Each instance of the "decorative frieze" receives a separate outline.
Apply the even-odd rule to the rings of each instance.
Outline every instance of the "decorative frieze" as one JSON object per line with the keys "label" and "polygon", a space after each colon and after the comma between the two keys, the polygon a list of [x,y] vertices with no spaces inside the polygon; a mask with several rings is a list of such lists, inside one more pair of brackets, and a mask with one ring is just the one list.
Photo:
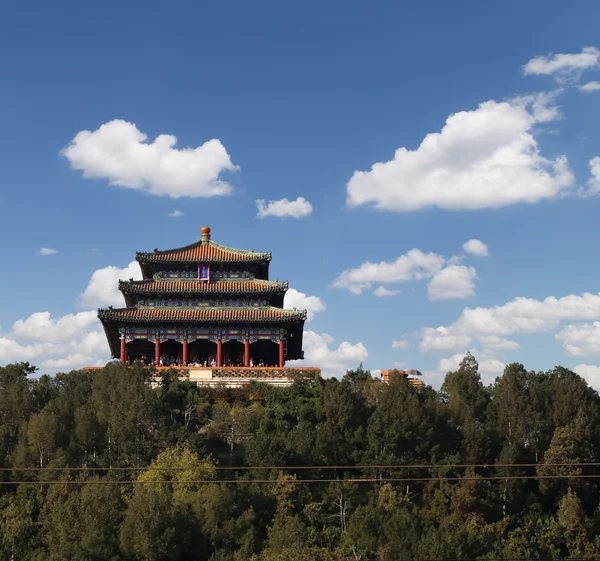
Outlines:
{"label": "decorative frieze", "polygon": [[139,306],[154,307],[200,307],[204,308],[217,307],[265,307],[269,305],[269,301],[265,299],[205,299],[171,298],[147,298],[139,301]]}
{"label": "decorative frieze", "polygon": [[[168,270],[166,271],[159,271],[153,274],[153,279],[197,279],[199,276],[198,270]],[[222,271],[210,270],[210,279],[213,281],[224,279],[250,279],[254,278],[254,274],[250,271],[228,270]]]}

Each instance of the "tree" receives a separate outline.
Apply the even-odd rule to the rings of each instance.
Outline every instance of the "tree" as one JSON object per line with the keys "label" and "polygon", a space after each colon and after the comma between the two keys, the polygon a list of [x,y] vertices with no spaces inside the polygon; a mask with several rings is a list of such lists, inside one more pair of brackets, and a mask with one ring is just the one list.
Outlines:
{"label": "tree", "polygon": [[5,466],[5,461],[14,450],[18,441],[19,433],[24,424],[32,413],[33,401],[27,378],[35,372],[36,368],[26,363],[10,364],[5,367],[0,367],[0,467]]}
{"label": "tree", "polygon": [[196,495],[201,493],[203,482],[214,477],[214,468],[210,462],[203,461],[190,451],[182,448],[164,450],[148,470],[140,475],[121,527],[121,543],[124,550],[135,559],[154,561],[170,559],[178,559],[206,546],[206,541],[198,529],[197,519],[189,514],[196,501]]}
{"label": "tree", "polygon": [[463,443],[461,452],[464,460],[468,462],[481,463],[485,461],[491,461],[490,452],[490,435],[487,424],[487,412],[491,397],[490,393],[482,384],[477,362],[471,353],[467,353],[461,362],[457,371],[448,373],[442,386],[441,391],[453,427],[462,434]]}

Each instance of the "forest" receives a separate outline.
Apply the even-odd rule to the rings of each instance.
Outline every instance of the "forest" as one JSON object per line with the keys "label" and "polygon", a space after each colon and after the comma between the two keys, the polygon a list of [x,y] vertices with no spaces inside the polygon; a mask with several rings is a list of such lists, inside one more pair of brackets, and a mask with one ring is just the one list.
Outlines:
{"label": "forest", "polygon": [[347,372],[343,379],[299,378],[283,389],[255,383],[242,388],[199,388],[168,370],[154,387],[148,382],[156,372],[137,363],[131,366],[112,363],[97,371],[75,371],[54,376],[39,375],[27,362],[0,367],[0,561],[85,560],[296,561],[423,561],[427,560],[600,558],[600,397],[578,374],[561,367],[545,372],[528,371],[519,363],[510,364],[491,386],[483,385],[474,356],[467,354],[457,370],[448,373],[440,390],[413,387],[397,374],[385,385],[361,367]]}

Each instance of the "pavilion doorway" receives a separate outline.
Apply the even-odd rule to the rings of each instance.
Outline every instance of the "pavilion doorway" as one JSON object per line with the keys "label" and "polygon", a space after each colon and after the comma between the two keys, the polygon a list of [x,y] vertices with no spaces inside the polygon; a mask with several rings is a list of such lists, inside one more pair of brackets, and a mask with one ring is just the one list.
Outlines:
{"label": "pavilion doorway", "polygon": [[270,340],[259,340],[251,344],[250,349],[251,356],[253,360],[254,365],[259,366],[277,367],[279,363],[279,358],[278,354],[279,350],[278,344]]}
{"label": "pavilion doorway", "polygon": [[127,357],[128,361],[131,363],[138,360],[147,366],[153,363],[155,356],[155,343],[146,339],[135,339],[126,343]]}
{"label": "pavilion doorway", "polygon": [[244,344],[241,342],[235,340],[231,340],[223,343],[223,366],[244,366]]}
{"label": "pavilion doorway", "polygon": [[163,360],[163,365],[167,366],[172,365],[176,365],[176,361],[180,361],[182,358],[182,343],[175,340],[170,339],[160,343],[160,356]]}
{"label": "pavilion doorway", "polygon": [[203,367],[206,361],[206,366],[210,366],[213,359],[216,361],[217,355],[217,344],[207,340],[201,340],[199,339],[188,343],[188,364],[197,364]]}

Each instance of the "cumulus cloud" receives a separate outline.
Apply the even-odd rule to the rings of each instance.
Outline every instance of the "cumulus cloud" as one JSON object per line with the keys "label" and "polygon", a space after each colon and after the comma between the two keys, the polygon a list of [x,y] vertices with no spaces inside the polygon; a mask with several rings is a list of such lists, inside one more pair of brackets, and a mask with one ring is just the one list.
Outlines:
{"label": "cumulus cloud", "polygon": [[579,90],[583,92],[591,92],[600,91],[600,82],[596,81],[591,81],[579,87]]}
{"label": "cumulus cloud", "polygon": [[44,247],[40,247],[37,253],[41,256],[47,256],[52,255],[58,253],[58,250],[50,248]]}
{"label": "cumulus cloud", "polygon": [[231,194],[233,187],[219,178],[222,172],[237,170],[225,148],[218,139],[212,139],[195,148],[176,148],[177,138],[172,135],[160,135],[151,143],[147,143],[147,135],[141,132],[135,124],[122,120],[113,120],[102,125],[95,131],[81,130],[61,153],[69,162],[72,169],[82,171],[85,178],[106,178],[111,185],[142,191],[150,194],[174,198],[185,197],[208,197]]}
{"label": "cumulus cloud", "polygon": [[81,294],[80,299],[82,306],[87,308],[113,306],[123,306],[124,302],[122,294],[118,289],[118,281],[132,278],[135,280],[142,280],[142,275],[139,265],[136,261],[132,261],[126,268],[121,269],[115,266],[109,266],[95,271],[92,275],[85,291]]}
{"label": "cumulus cloud", "polygon": [[326,310],[326,306],[319,297],[313,296],[309,296],[292,288],[287,291],[284,298],[284,307],[290,309],[295,308],[301,310],[307,310],[307,322],[313,320],[315,313],[321,312]]}
{"label": "cumulus cloud", "polygon": [[453,351],[462,348],[467,350],[472,340],[471,336],[464,334],[453,334],[451,330],[442,326],[437,328],[425,328],[422,333],[419,348],[420,352],[444,352]]}
{"label": "cumulus cloud", "polygon": [[176,209],[170,213],[169,214],[168,216],[172,218],[176,218],[181,217],[185,214],[181,211]]}
{"label": "cumulus cloud", "polygon": [[410,348],[411,344],[407,339],[401,338],[397,340],[392,342],[392,348],[395,349],[399,349],[404,350]]}
{"label": "cumulus cloud", "polygon": [[562,322],[593,321],[593,325],[567,325],[556,336],[569,354],[578,356],[600,352],[600,322],[596,321],[600,316],[600,293],[596,294],[585,293],[581,295],[568,295],[561,298],[551,297],[541,300],[519,297],[502,305],[486,308],[465,308],[456,321],[450,325],[436,328],[427,327],[421,331],[420,350],[424,352],[463,350],[465,346],[476,340],[487,359],[496,360],[495,353],[502,351],[509,351],[519,348],[519,344],[506,336],[533,333],[548,333],[557,330]]}
{"label": "cumulus cloud", "polygon": [[546,56],[538,56],[531,59],[524,65],[523,69],[524,75],[552,75],[561,83],[567,82],[571,80],[578,80],[582,72],[586,70],[591,70],[600,68],[600,50],[592,46],[582,48],[581,53],[573,54],[550,54]]}
{"label": "cumulus cloud", "polygon": [[370,205],[379,210],[406,212],[435,207],[451,210],[472,210],[503,207],[521,203],[533,203],[553,198],[570,190],[575,183],[565,155],[552,160],[542,156],[533,130],[537,124],[554,120],[560,116],[551,93],[515,98],[505,102],[487,101],[474,110],[455,113],[448,118],[441,132],[428,134],[417,149],[398,148],[391,160],[374,164],[370,171],[355,171],[347,185],[347,204],[351,207]]}
{"label": "cumulus cloud", "polygon": [[402,292],[399,290],[392,290],[387,288],[383,286],[379,286],[378,288],[373,291],[373,294],[378,297],[383,297],[394,296],[399,294]]}
{"label": "cumulus cloud", "polygon": [[[13,323],[10,333],[0,334],[0,365],[17,361],[28,361],[40,367],[44,373],[51,373],[89,366],[103,365],[110,360],[110,353],[103,328],[95,310],[89,310],[57,317],[53,317],[49,311],[36,312],[24,319],[20,319]],[[123,269],[116,267],[105,267],[94,272],[85,291],[80,297],[80,303],[86,307],[91,307],[123,304],[123,299],[117,287],[119,279],[142,278],[138,263],[133,262]]]}
{"label": "cumulus cloud", "polygon": [[390,262],[384,261],[377,263],[367,261],[358,267],[342,271],[333,283],[333,287],[346,289],[355,294],[360,294],[365,290],[370,289],[373,283],[397,283],[423,279],[432,277],[442,269],[445,260],[443,256],[433,253],[424,253],[418,249],[413,249]]}
{"label": "cumulus cloud", "polygon": [[433,276],[428,286],[428,294],[430,300],[455,299],[463,299],[471,296],[475,294],[475,281],[477,277],[476,271],[473,267],[469,267],[461,265],[452,265],[441,270]]}
{"label": "cumulus cloud", "polygon": [[600,157],[597,156],[591,159],[589,163],[590,169],[590,178],[587,184],[587,191],[583,194],[594,194],[600,192]]}
{"label": "cumulus cloud", "polygon": [[345,341],[339,344],[337,348],[331,348],[335,340],[330,334],[318,334],[312,331],[305,331],[303,341],[305,356],[305,360],[288,361],[286,366],[317,366],[321,368],[323,375],[340,377],[344,375],[346,370],[357,367],[361,363],[365,362],[368,356],[367,348],[360,342],[353,344]]}
{"label": "cumulus cloud", "polygon": [[590,386],[600,392],[600,366],[580,364],[573,368],[573,371],[583,377]]}
{"label": "cumulus cloud", "polygon": [[16,361],[30,361],[47,371],[67,370],[89,365],[102,365],[110,359],[109,351],[103,329],[94,311],[87,311],[55,318],[48,312],[36,312],[24,320],[19,320],[13,325],[12,332],[0,337],[0,365]]}
{"label": "cumulus cloud", "polygon": [[449,328],[453,333],[468,334],[475,336],[486,335],[493,335],[504,336],[514,334],[548,332],[554,330],[562,320],[593,320],[600,316],[600,294],[585,293],[581,295],[570,295],[558,298],[552,296],[542,300],[518,297],[505,304],[492,307],[465,308],[459,317]]}
{"label": "cumulus cloud", "polygon": [[483,349],[489,351],[515,350],[521,347],[517,342],[504,338],[500,337],[496,335],[484,335],[478,337],[479,342]]}
{"label": "cumulus cloud", "polygon": [[92,311],[70,314],[57,318],[52,318],[50,313],[46,311],[33,313],[25,320],[17,320],[13,325],[13,334],[20,338],[36,341],[53,342],[73,338],[78,335],[79,332],[84,331],[95,322],[96,317],[96,313]]}
{"label": "cumulus cloud", "polygon": [[270,200],[267,205],[264,199],[260,199],[255,201],[258,211],[257,218],[264,218],[268,216],[300,218],[310,215],[313,209],[311,203],[302,197],[298,197],[291,201],[286,198],[278,200]]}
{"label": "cumulus cloud", "polygon": [[566,353],[571,356],[582,356],[596,354],[600,354],[600,321],[594,321],[592,324],[568,325],[555,335],[557,341],[561,342]]}
{"label": "cumulus cloud", "polygon": [[465,252],[466,253],[473,256],[488,256],[490,255],[488,247],[485,243],[478,239],[471,239],[464,243],[462,247]]}

